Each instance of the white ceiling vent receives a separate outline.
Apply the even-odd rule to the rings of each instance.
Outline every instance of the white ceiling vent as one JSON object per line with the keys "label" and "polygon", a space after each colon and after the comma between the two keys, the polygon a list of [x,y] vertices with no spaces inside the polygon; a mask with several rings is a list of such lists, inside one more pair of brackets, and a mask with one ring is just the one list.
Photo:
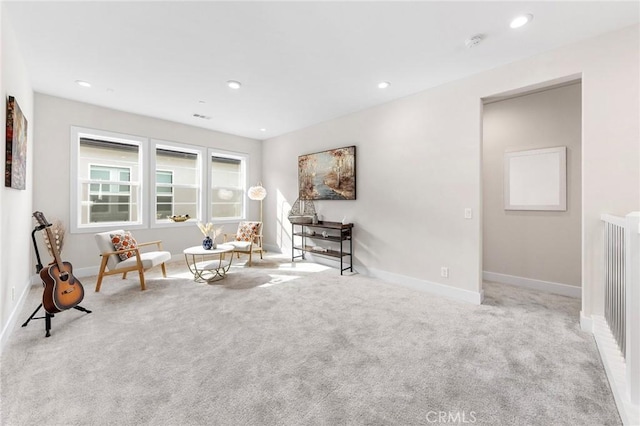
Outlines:
{"label": "white ceiling vent", "polygon": [[207,116],[196,113],[195,114],[194,112],[193,117],[203,119],[209,120],[212,118],[209,116]]}
{"label": "white ceiling vent", "polygon": [[479,44],[483,39],[485,37],[481,34],[477,34],[466,40],[465,39],[465,44],[467,48],[472,48]]}

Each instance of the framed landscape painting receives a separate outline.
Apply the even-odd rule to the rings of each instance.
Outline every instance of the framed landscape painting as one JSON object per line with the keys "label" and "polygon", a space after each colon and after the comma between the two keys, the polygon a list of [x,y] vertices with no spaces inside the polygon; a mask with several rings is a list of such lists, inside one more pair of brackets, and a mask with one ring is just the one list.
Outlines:
{"label": "framed landscape painting", "polygon": [[7,100],[6,133],[6,156],[5,179],[5,186],[24,190],[26,186],[26,164],[27,158],[26,154],[27,144],[27,122],[14,97],[9,96]]}
{"label": "framed landscape painting", "polygon": [[298,157],[298,170],[299,198],[306,200],[356,200],[356,146],[342,147],[317,153],[302,155]]}

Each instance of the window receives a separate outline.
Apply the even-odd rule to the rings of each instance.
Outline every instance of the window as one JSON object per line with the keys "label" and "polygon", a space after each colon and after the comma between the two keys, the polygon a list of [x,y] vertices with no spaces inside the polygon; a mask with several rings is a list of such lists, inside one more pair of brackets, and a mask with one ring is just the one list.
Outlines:
{"label": "window", "polygon": [[210,188],[211,216],[214,221],[219,220],[237,220],[244,218],[245,202],[245,192],[246,182],[245,163],[246,161],[244,157],[225,155],[218,153],[213,153],[210,155],[211,161],[210,165],[211,175]]}
{"label": "window", "polygon": [[[71,232],[96,232],[119,228],[130,229],[157,227],[193,226],[195,220],[209,222],[239,221],[245,219],[246,209],[247,155],[221,151],[203,147],[77,127],[71,127],[71,219],[70,224]],[[169,217],[174,215],[189,215],[194,220],[184,224],[171,222]]]}
{"label": "window", "polygon": [[76,168],[74,172],[77,177],[71,184],[72,221],[71,225],[72,231],[100,229],[106,226],[125,226],[130,227],[143,224],[141,173],[143,156],[141,142],[138,138],[98,131],[85,132],[84,129],[74,128],[72,132],[76,142],[72,146],[72,156]]}
{"label": "window", "polygon": [[[90,165],[90,182],[102,181],[107,183],[90,183],[89,202],[87,206],[89,210],[89,223],[108,222],[123,222],[131,220],[130,213],[132,212],[131,199],[131,186],[127,184],[121,184],[130,182],[130,177],[131,173],[129,168],[122,168],[94,165]],[[113,182],[119,182],[115,185]]]}
{"label": "window", "polygon": [[201,210],[202,188],[201,163],[203,156],[202,148],[184,146],[166,142],[154,141],[155,151],[154,163],[155,167],[155,223],[169,223],[168,217],[174,215],[188,215],[193,218],[203,217]]}
{"label": "window", "polygon": [[164,171],[158,170],[156,173],[156,219],[162,219],[174,215],[174,201],[172,184],[173,184],[173,171]]}

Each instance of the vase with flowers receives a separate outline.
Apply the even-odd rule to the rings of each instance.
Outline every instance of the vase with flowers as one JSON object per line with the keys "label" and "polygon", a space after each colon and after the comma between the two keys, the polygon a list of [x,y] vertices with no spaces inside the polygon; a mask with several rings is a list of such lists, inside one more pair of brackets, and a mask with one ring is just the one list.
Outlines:
{"label": "vase with flowers", "polygon": [[203,224],[202,222],[198,222],[197,224],[199,228],[205,237],[202,243],[203,248],[206,250],[211,250],[217,248],[217,245],[215,241],[216,237],[222,232],[222,227],[218,228],[214,227],[213,223],[209,223]]}

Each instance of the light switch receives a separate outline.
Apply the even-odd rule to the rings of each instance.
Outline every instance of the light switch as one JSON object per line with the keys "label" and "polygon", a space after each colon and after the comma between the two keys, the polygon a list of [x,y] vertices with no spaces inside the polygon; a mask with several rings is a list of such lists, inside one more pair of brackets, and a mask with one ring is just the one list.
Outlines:
{"label": "light switch", "polygon": [[467,219],[471,219],[472,217],[472,209],[470,208],[465,208],[464,214],[464,218]]}

